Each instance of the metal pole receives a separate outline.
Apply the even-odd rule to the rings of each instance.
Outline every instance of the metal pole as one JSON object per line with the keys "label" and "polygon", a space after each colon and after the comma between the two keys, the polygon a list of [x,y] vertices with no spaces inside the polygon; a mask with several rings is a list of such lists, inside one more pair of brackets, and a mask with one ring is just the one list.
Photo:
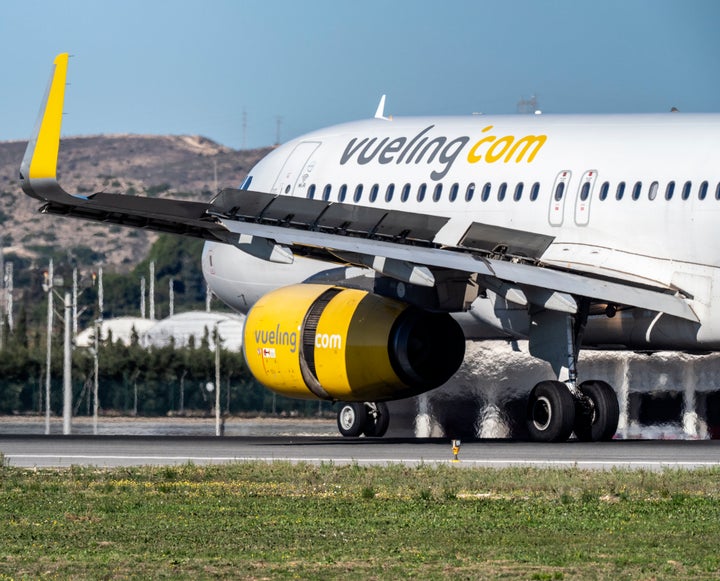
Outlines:
{"label": "metal pole", "polygon": [[78,303],[78,270],[76,266],[73,270],[72,300],[72,334],[73,340],[77,337],[78,331],[78,311],[77,307]]}
{"label": "metal pole", "polygon": [[141,277],[141,302],[140,304],[141,318],[145,319],[146,307],[146,284],[145,277]]}
{"label": "metal pole", "polygon": [[96,319],[95,324],[94,351],[94,376],[93,399],[93,434],[97,436],[98,430],[98,417],[99,403],[98,399],[99,387],[99,343],[100,321]]}
{"label": "metal pole", "polygon": [[221,436],[221,422],[220,399],[220,339],[219,334],[218,325],[216,322],[215,329],[215,405],[216,427],[216,436]]}
{"label": "metal pole", "polygon": [[13,262],[5,262],[5,282],[6,304],[6,312],[9,330],[11,331],[14,329],[13,308],[13,290],[14,292],[13,271],[14,267]]}
{"label": "metal pole", "polygon": [[170,277],[169,284],[169,315],[171,318],[174,314],[174,279]]}
{"label": "metal pole", "polygon": [[99,310],[98,317],[101,322],[103,320],[104,298],[103,275],[103,270],[101,265],[98,272],[98,308]]}
{"label": "metal pole", "polygon": [[154,295],[155,281],[155,262],[151,260],[149,268],[149,320],[155,320],[155,299]]}
{"label": "metal pole", "polygon": [[46,367],[45,405],[45,434],[50,435],[50,403],[51,381],[51,361],[52,339],[53,315],[54,310],[53,303],[53,262],[51,258],[49,262],[48,277],[46,288],[48,295],[47,330]]}
{"label": "metal pole", "polygon": [[64,299],[64,349],[63,372],[63,434],[67,435],[71,434],[72,406],[72,394],[71,371],[72,362],[71,357],[71,332],[72,324],[71,315],[71,294],[66,292]]}

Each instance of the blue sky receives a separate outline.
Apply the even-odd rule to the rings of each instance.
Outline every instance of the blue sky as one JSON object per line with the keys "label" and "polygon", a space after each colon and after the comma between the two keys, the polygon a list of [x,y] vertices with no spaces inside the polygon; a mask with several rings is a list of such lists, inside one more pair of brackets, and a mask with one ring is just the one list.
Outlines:
{"label": "blue sky", "polygon": [[257,147],[275,142],[277,116],[282,116],[281,141],[324,126],[372,116],[382,92],[388,95],[386,113],[401,116],[515,112],[519,99],[536,94],[542,111],[551,113],[658,112],[676,106],[683,111],[720,112],[720,2],[716,0],[551,0],[545,1],[425,0],[157,0],[89,1],[3,0],[0,9],[2,104],[0,108],[0,140],[27,139],[33,127],[54,54],[65,51],[72,53],[63,135],[83,135],[103,133],[200,134],[235,148],[243,145],[242,112],[247,112],[246,147]]}

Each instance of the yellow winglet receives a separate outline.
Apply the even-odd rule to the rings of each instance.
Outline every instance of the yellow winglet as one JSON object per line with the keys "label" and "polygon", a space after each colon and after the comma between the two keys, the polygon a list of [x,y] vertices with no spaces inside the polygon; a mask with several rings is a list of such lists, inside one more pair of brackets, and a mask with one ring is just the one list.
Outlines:
{"label": "yellow winglet", "polygon": [[51,77],[34,131],[33,136],[28,144],[22,164],[20,178],[23,189],[30,195],[37,194],[31,182],[41,180],[34,185],[41,185],[45,180],[56,181],[57,165],[66,81],[69,56],[67,52],[56,55]]}

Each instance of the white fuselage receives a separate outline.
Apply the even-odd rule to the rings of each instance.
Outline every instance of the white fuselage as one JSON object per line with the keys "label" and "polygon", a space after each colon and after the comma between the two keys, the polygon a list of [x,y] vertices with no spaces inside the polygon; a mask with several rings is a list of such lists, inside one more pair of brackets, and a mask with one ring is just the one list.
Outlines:
{"label": "white fuselage", "polygon": [[[309,134],[278,147],[251,170],[248,190],[350,203],[450,217],[434,242],[454,247],[473,222],[550,236],[554,240],[539,259],[546,265],[679,291],[692,298],[690,303],[701,322],[700,327],[640,310],[589,326],[592,343],[654,348],[720,348],[720,320],[712,306],[720,304],[720,230],[717,225],[720,214],[720,115],[666,114],[661,115],[452,117],[412,118],[390,120],[376,119],[339,125]],[[207,243],[202,266],[211,289],[232,306],[245,311],[267,290],[300,281],[329,265],[299,258],[290,266],[272,264],[255,259],[230,246]],[[497,326],[498,301],[478,299],[469,314]]]}

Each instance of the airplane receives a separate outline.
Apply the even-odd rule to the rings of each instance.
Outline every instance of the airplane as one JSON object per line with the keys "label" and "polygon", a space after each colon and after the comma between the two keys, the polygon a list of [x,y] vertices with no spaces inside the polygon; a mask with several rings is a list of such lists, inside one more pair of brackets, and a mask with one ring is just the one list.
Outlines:
{"label": "airplane", "polygon": [[390,420],[386,402],[421,394],[446,383],[463,363],[466,341],[486,338],[527,339],[530,354],[547,363],[551,379],[540,379],[531,391],[521,419],[532,441],[545,442],[611,440],[617,429],[620,408],[613,387],[601,380],[577,380],[580,348],[604,349],[711,351],[720,349],[720,228],[720,114],[537,115],[391,118],[384,115],[384,96],[373,118],[320,129],[276,147],[251,170],[240,187],[221,190],[209,203],[147,198],[112,193],[70,194],[63,190],[56,178],[68,54],[57,55],[38,121],[21,165],[20,182],[25,193],[43,202],[40,212],[203,238],[202,268],[209,287],[226,304],[245,313],[244,355],[251,373],[267,388],[290,397],[339,401],[338,428],[344,436],[383,436]]}

